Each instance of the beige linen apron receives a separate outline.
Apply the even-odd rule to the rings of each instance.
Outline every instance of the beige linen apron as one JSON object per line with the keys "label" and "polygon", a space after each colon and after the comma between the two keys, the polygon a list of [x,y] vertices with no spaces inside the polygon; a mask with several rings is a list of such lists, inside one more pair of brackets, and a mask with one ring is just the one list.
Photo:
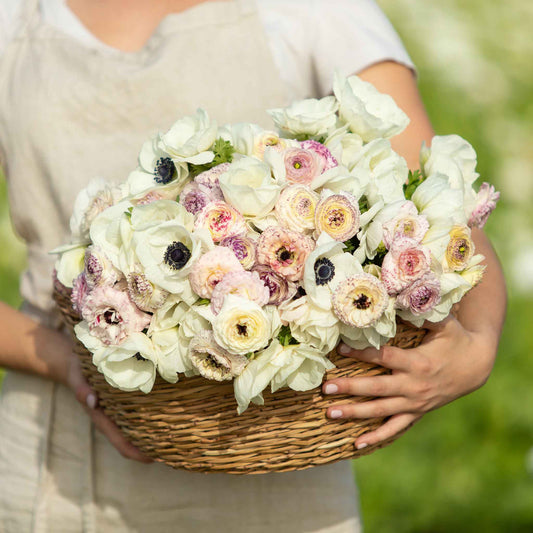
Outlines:
{"label": "beige linen apron", "polygon": [[[41,21],[38,0],[27,1],[24,23],[0,60],[0,144],[7,174],[12,216],[16,230],[28,245],[28,268],[20,285],[27,313],[50,326],[57,324],[50,297],[53,260],[46,253],[68,238],[68,221],[76,194],[94,175],[121,182],[133,168],[141,145],[150,134],[167,128],[178,118],[203,106],[218,123],[244,121],[270,124],[264,109],[285,104],[285,91],[275,67],[253,1],[207,2],[165,18],[145,47],[137,53],[125,53],[112,49],[87,47]],[[253,476],[205,475],[174,470],[159,464],[147,465],[124,459],[92,426],[70,390],[37,377],[9,372],[5,380],[0,401],[0,533],[49,532],[254,532],[290,533],[307,532],[341,533],[358,531],[357,498],[349,462],[299,472]],[[314,85],[310,75],[309,96]]]}

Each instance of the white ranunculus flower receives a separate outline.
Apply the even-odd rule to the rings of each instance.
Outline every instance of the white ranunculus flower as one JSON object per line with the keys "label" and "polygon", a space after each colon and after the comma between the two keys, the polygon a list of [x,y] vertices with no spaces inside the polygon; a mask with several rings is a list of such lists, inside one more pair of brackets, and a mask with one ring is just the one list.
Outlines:
{"label": "white ranunculus flower", "polygon": [[386,309],[377,322],[371,326],[362,328],[358,328],[345,324],[341,324],[340,329],[341,338],[343,342],[354,349],[361,350],[370,347],[378,349],[396,335],[396,321],[395,298],[390,298]]}
{"label": "white ranunculus flower", "polygon": [[390,95],[380,93],[372,84],[362,80],[356,76],[352,76],[347,79],[336,73],[333,86],[334,93],[339,103],[339,117],[349,125],[352,132],[358,134],[366,142],[380,138],[389,138],[402,132],[409,123],[409,118],[396,104]]}
{"label": "white ranunculus flower", "polygon": [[281,188],[276,179],[272,177],[271,168],[266,164],[252,157],[245,157],[232,164],[228,171],[219,177],[219,183],[226,201],[238,210],[244,215],[262,217],[268,214],[273,208],[279,196]]}
{"label": "white ranunculus flower", "polygon": [[439,174],[432,174],[417,187],[411,199],[417,208],[420,215],[424,215],[430,224],[430,228],[434,224],[444,220],[449,220],[458,225],[466,225],[467,221],[463,206],[464,195],[462,190],[451,188],[450,184],[446,176]]}
{"label": "white ranunculus flower", "polygon": [[210,120],[206,112],[202,109],[198,109],[195,115],[186,117],[179,120],[161,137],[162,145],[175,163],[189,163],[198,165],[210,163],[214,157],[214,153],[211,149],[216,139],[217,131],[217,126],[216,122]]}
{"label": "white ranunculus flower", "polygon": [[131,224],[134,231],[142,231],[168,221],[173,221],[192,231],[194,227],[194,215],[188,212],[183,205],[171,200],[158,200],[146,205],[139,205],[133,208],[131,212]]}
{"label": "white ranunculus flower", "polygon": [[73,241],[89,243],[89,233],[90,227],[93,221],[101,212],[114,205],[122,199],[123,195],[122,189],[118,186],[114,186],[102,178],[95,178],[90,181],[88,185],[79,192],[74,203],[73,209],[73,213],[70,220],[70,227]]}
{"label": "white ranunculus flower", "polygon": [[283,135],[290,137],[320,137],[328,134],[328,132],[334,128],[337,120],[336,113],[338,106],[337,102],[333,96],[328,96],[321,99],[307,99],[294,102],[289,107],[285,108],[272,109],[268,111],[277,126]]}
{"label": "white ranunculus flower", "polygon": [[282,303],[280,307],[280,316],[282,321],[290,323],[291,332],[293,337],[301,343],[305,344],[317,349],[321,353],[328,353],[335,348],[338,343],[340,332],[340,322],[331,310],[326,310],[315,305],[309,300],[308,296],[304,296],[297,299]]}
{"label": "white ranunculus flower", "polygon": [[255,140],[256,136],[260,135],[263,130],[260,126],[250,123],[238,123],[234,124],[226,124],[219,129],[218,134],[222,139],[231,143],[237,153],[242,155],[251,156],[254,151]]}
{"label": "white ranunculus flower", "polygon": [[274,339],[269,346],[250,361],[242,373],[234,381],[234,390],[239,414],[245,411],[251,401],[258,404],[263,405],[262,391],[270,384],[273,391],[287,385],[294,390],[303,391],[310,390],[320,385],[325,371],[334,368],[334,364],[317,350],[309,346],[299,345],[282,346],[277,339]]}
{"label": "white ranunculus flower", "polygon": [[51,252],[51,253],[60,255],[55,265],[57,279],[66,287],[72,288],[74,280],[79,276],[84,269],[84,259],[87,246],[85,245],[73,244],[60,247]]}
{"label": "white ranunculus flower", "polygon": [[266,346],[272,337],[274,326],[271,316],[255,302],[229,294],[225,299],[223,306],[212,322],[215,339],[218,344],[231,353],[243,355],[260,350]]}
{"label": "white ranunculus flower", "polygon": [[189,283],[187,278],[195,261],[199,258],[201,254],[212,246],[212,242],[207,231],[203,230],[192,232],[188,231],[186,227],[174,221],[169,221],[149,228],[142,232],[135,233],[136,253],[139,261],[144,268],[146,278],[160,287],[168,291],[179,295],[185,291]]}
{"label": "white ranunculus flower", "polygon": [[389,141],[385,139],[378,139],[369,143],[359,152],[357,161],[352,165],[351,174],[356,177],[361,184],[365,184],[365,194],[371,207],[381,200],[386,204],[405,199],[403,187],[408,178],[408,169],[406,161],[392,149]]}
{"label": "white ranunculus flower", "polygon": [[131,391],[140,390],[147,394],[152,390],[156,375],[157,359],[152,342],[144,333],[136,332],[131,334],[119,345],[108,346],[93,353],[93,362],[97,367],[98,371],[102,373],[109,384],[124,391]]}
{"label": "white ranunculus flower", "polygon": [[95,245],[101,249],[117,269],[126,274],[129,272],[129,266],[135,262],[135,255],[132,241],[133,235],[129,210],[132,206],[129,201],[124,201],[107,209],[97,216],[91,225],[90,233],[91,239]]}
{"label": "white ranunculus flower", "polygon": [[151,338],[155,353],[157,370],[160,376],[169,383],[176,383],[178,380],[178,372],[184,372],[184,366],[181,360],[178,344],[179,340],[178,327],[174,327],[167,329],[154,331]]}
{"label": "white ranunculus flower", "polygon": [[447,176],[451,187],[462,190],[466,187],[471,189],[472,185],[479,176],[475,169],[477,164],[477,155],[471,144],[458,135],[448,135],[444,136],[435,136],[432,140],[431,147],[427,147],[423,145],[420,155],[420,163],[425,175],[440,174]]}

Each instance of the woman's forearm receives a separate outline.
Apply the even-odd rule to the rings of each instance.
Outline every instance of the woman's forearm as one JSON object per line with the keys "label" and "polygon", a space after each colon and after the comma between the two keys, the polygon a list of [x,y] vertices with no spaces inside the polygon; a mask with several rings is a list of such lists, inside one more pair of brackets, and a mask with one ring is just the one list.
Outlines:
{"label": "woman's forearm", "polygon": [[45,327],[37,323],[27,316],[4,303],[0,302],[0,348],[0,366],[6,368],[39,375],[62,383],[66,382],[67,377],[68,359],[72,351],[72,345],[68,338],[57,331]]}

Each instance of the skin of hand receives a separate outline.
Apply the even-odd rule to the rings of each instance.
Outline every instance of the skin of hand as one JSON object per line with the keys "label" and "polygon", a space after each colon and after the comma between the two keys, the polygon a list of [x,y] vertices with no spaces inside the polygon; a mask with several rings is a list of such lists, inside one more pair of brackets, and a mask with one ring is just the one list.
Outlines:
{"label": "skin of hand", "polygon": [[[40,325],[24,314],[0,302],[0,322],[3,326],[0,330],[0,366],[38,375],[66,386],[72,390],[76,398],[84,408],[97,429],[103,433],[120,454],[127,458],[147,463],[154,462],[127,441],[117,426],[97,406],[98,401],[96,393],[92,390],[83,375],[78,357],[73,353],[71,340],[65,335],[57,331]],[[18,332],[14,336],[11,332]]]}
{"label": "skin of hand", "polygon": [[[387,346],[377,349],[354,350],[342,343],[338,349],[340,353],[358,360],[377,364],[390,370],[391,374],[372,377],[368,376],[336,379],[325,382],[322,389],[325,394],[349,394],[355,396],[370,396],[375,398],[366,402],[334,405],[326,410],[329,418],[361,418],[390,417],[382,426],[359,437],[354,444],[357,449],[377,444],[401,432],[419,420],[425,413],[448,403],[479,388],[486,382],[493,367],[505,314],[506,302],[505,282],[499,261],[487,238],[481,230],[474,229],[472,233],[477,252],[485,255],[487,268],[483,280],[463,298],[459,305],[457,317],[451,316],[441,323],[425,323],[428,333],[419,348],[403,349]],[[418,168],[418,158],[422,141],[429,145],[434,134],[419,94],[413,72],[398,63],[385,62],[373,66],[359,74],[361,78],[372,83],[382,92],[390,94],[411,119],[411,123],[403,133],[391,140],[392,147],[406,159],[410,168]]]}

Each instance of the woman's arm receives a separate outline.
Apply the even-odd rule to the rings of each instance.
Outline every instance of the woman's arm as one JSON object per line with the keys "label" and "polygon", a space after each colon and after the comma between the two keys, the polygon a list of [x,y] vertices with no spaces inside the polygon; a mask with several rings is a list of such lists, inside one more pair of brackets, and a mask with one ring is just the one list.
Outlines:
{"label": "woman's arm", "polygon": [[27,373],[35,374],[62,384],[70,388],[84,408],[97,428],[103,433],[124,457],[145,462],[152,462],[139,452],[140,451],[127,441],[117,427],[100,409],[96,408],[97,398],[83,376],[78,358],[72,353],[72,342],[62,333],[40,325],[27,316],[4,303],[0,302],[0,358],[0,366]]}
{"label": "woman's arm", "polygon": [[[410,350],[388,347],[377,350],[370,348],[359,352],[341,344],[340,352],[360,360],[376,363],[393,370],[391,375],[372,377],[346,378],[328,381],[322,390],[327,394],[346,393],[358,396],[376,396],[375,400],[353,405],[337,405],[328,409],[328,417],[356,418],[391,417],[383,426],[358,438],[355,443],[357,448],[375,444],[396,434],[411,425],[425,413],[448,403],[479,388],[486,382],[493,366],[504,319],[506,304],[505,284],[500,264],[490,243],[481,230],[474,230],[472,234],[477,250],[485,256],[487,268],[482,282],[465,296],[460,304],[457,318],[451,317],[439,324],[428,324],[430,331],[421,346]],[[419,154],[422,141],[429,145],[434,134],[419,94],[413,72],[398,63],[384,62],[373,66],[359,74],[361,78],[372,83],[382,92],[390,94],[411,119],[411,123],[402,134],[392,139],[392,147],[406,159],[410,168],[417,169]]]}

